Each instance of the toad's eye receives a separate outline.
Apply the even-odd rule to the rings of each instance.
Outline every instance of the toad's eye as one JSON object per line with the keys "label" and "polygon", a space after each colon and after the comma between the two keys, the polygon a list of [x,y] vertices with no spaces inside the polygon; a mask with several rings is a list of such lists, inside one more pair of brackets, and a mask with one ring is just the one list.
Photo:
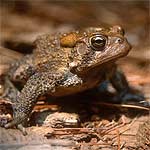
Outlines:
{"label": "toad's eye", "polygon": [[107,40],[105,36],[99,35],[95,35],[91,37],[90,40],[90,44],[92,48],[93,49],[97,51],[101,51],[104,50],[106,44],[106,40]]}

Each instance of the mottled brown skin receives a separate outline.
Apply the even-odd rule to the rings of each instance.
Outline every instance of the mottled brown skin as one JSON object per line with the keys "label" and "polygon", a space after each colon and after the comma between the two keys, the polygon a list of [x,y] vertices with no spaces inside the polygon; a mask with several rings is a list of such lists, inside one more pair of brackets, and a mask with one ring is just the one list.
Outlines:
{"label": "mottled brown skin", "polygon": [[[127,99],[136,97],[136,95],[129,94],[129,87],[124,75],[119,71],[117,69],[115,62],[118,59],[127,55],[131,47],[124,35],[123,29],[119,26],[114,26],[110,28],[89,28],[83,31],[76,31],[69,33],[52,36],[48,34],[46,35],[39,36],[35,42],[36,47],[32,55],[25,56],[23,59],[13,64],[9,72],[9,79],[14,82],[16,81],[20,81],[24,83],[24,86],[21,92],[16,91],[16,97],[12,98],[14,103],[13,107],[14,113],[14,117],[13,121],[5,125],[6,128],[16,125],[19,128],[24,131],[22,125],[28,118],[39,96],[49,93],[52,97],[55,96],[62,96],[71,94],[76,93],[97,87],[102,82],[106,80],[110,81],[121,97]],[[9,82],[10,86],[14,85]]]}

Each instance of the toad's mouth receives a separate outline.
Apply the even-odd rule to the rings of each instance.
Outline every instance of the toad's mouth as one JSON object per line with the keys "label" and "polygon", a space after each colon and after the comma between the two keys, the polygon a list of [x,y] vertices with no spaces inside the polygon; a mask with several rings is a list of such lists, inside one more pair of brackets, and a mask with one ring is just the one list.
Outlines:
{"label": "toad's mouth", "polygon": [[94,56],[93,57],[87,64],[79,66],[78,69],[79,71],[83,71],[87,69],[87,70],[100,66],[104,64],[111,63],[112,61],[112,63],[125,56],[128,54],[131,48],[130,44],[128,47],[128,48],[121,50],[113,50],[108,53],[107,51],[110,51],[108,50],[105,52],[99,53]]}
{"label": "toad's mouth", "polygon": [[[100,60],[101,61],[96,62],[98,63],[96,64],[95,65],[96,66],[107,63],[107,62],[111,62],[114,61],[114,62],[123,57],[127,55],[128,55],[128,54],[130,50],[130,49],[127,50],[121,53],[119,53],[113,56],[110,56]],[[94,66],[94,65],[93,65],[93,66]]]}

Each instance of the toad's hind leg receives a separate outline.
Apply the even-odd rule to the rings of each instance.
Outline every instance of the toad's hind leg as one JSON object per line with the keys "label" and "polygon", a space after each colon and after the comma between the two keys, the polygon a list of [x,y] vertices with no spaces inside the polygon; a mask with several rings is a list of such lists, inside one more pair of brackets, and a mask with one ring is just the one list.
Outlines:
{"label": "toad's hind leg", "polygon": [[8,99],[12,102],[15,103],[15,101],[18,99],[16,98],[18,93],[19,93],[19,91],[15,85],[12,83],[15,82],[24,83],[33,73],[34,75],[35,70],[34,68],[32,55],[26,55],[28,56],[24,56],[22,59],[15,62],[10,65],[10,68],[6,76],[5,77],[4,82],[5,82],[4,86],[5,88],[4,95],[3,93],[2,97]]}
{"label": "toad's hind leg", "polygon": [[10,65],[10,69],[8,73],[8,78],[12,81],[17,82],[15,81],[20,82],[26,82],[30,76],[34,74],[35,72],[35,70],[33,60],[33,55],[27,55],[25,56],[21,59],[17,61]]}

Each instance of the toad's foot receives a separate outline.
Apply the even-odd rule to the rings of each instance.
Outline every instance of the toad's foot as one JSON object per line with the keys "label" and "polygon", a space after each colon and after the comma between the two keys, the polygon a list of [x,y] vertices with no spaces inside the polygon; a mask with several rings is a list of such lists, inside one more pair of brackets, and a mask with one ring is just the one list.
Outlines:
{"label": "toad's foot", "polygon": [[[18,128],[16,129],[19,129],[25,137],[27,135],[27,131],[26,130],[23,126],[22,124],[18,124],[16,127]],[[3,127],[8,128],[9,128],[13,126],[14,125],[13,121],[9,123],[8,123]]]}
{"label": "toad's foot", "polygon": [[127,93],[123,92],[113,98],[113,102],[119,103],[130,104],[138,104],[146,107],[150,107],[150,102],[146,101],[143,95],[135,94],[131,93]]}

